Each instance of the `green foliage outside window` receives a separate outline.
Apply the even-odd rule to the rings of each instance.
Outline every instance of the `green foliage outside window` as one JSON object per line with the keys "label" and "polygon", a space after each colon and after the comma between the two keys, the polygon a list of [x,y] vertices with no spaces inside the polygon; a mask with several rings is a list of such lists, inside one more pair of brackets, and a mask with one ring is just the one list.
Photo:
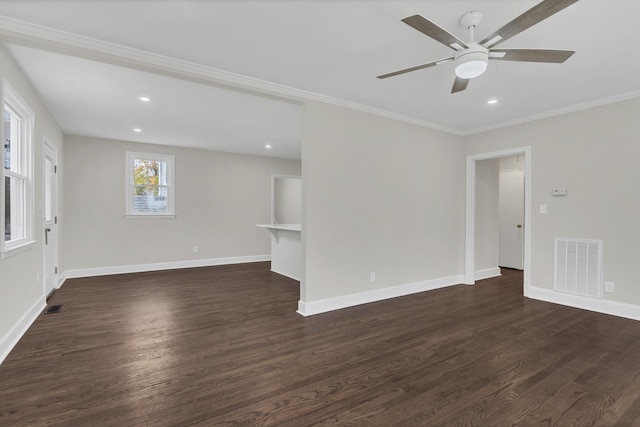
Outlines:
{"label": "green foliage outside window", "polygon": [[160,171],[163,166],[161,161],[149,160],[135,159],[134,168],[134,182],[136,195],[143,195],[152,192],[157,196],[158,186],[165,183],[160,182]]}

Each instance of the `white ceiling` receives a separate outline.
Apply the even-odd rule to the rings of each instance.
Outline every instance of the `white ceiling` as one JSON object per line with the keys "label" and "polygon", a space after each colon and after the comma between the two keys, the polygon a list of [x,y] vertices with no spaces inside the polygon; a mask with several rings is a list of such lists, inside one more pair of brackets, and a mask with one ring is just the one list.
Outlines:
{"label": "white ceiling", "polygon": [[[577,50],[565,64],[538,64],[492,60],[486,74],[470,82],[467,91],[452,95],[453,64],[446,64],[383,80],[374,76],[450,56],[452,51],[401,22],[404,17],[419,13],[465,40],[468,34],[458,23],[460,16],[470,10],[481,10],[485,16],[475,35],[479,40],[540,2],[536,0],[244,0],[118,1],[98,0],[1,0],[0,33],[66,133],[163,143],[192,140],[189,144],[221,150],[299,158],[301,130],[299,102],[312,99],[353,107],[460,134],[466,134],[602,102],[640,96],[640,55],[629,55],[639,33],[635,17],[640,15],[640,0],[582,0],[500,45],[501,48],[549,48]],[[153,99],[149,105],[140,105],[135,98],[146,93]],[[134,126],[143,127],[143,133],[134,137],[129,130]],[[263,146],[272,140],[274,149],[266,154]],[[487,99],[498,98],[500,103],[488,106]],[[227,90],[236,86],[244,92]]]}

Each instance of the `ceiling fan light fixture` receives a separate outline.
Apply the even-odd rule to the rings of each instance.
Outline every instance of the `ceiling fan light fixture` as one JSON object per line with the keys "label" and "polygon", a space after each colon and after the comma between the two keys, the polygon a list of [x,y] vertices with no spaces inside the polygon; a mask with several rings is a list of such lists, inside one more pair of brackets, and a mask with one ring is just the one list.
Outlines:
{"label": "ceiling fan light fixture", "polygon": [[456,61],[455,73],[458,78],[465,79],[472,79],[481,75],[486,71],[488,62],[487,53],[483,52],[470,52],[457,58]]}

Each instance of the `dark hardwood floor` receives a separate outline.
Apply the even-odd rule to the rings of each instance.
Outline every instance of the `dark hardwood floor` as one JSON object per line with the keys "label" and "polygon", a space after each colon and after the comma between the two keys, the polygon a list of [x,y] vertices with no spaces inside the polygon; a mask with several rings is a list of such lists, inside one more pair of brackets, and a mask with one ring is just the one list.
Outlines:
{"label": "dark hardwood floor", "polygon": [[60,314],[41,315],[0,367],[0,426],[107,426],[266,425],[289,426],[333,425],[394,426],[640,426],[640,322],[589,312],[522,298],[522,273],[506,269],[502,277],[479,282],[473,287],[462,285],[304,318],[296,313],[299,283],[270,272],[268,263],[248,264],[68,280],[48,303],[64,305]]}

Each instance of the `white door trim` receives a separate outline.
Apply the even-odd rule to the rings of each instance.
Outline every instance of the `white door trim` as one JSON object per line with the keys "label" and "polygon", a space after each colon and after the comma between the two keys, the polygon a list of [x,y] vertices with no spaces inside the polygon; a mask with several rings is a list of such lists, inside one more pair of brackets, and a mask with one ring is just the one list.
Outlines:
{"label": "white door trim", "polygon": [[494,159],[519,155],[524,155],[525,192],[524,197],[524,219],[525,223],[524,232],[524,277],[523,292],[524,296],[529,296],[530,276],[531,244],[531,146],[522,147],[477,154],[467,156],[466,163],[466,227],[465,250],[465,265],[464,284],[475,285],[475,218],[476,214],[475,210],[476,196],[476,161]]}

